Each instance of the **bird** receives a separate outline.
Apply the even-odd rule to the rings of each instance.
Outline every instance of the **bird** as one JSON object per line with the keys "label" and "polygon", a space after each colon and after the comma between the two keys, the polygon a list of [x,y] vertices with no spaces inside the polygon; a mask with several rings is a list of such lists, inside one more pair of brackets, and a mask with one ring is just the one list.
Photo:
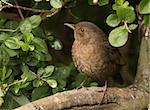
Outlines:
{"label": "bird", "polygon": [[83,74],[86,75],[92,79],[97,81],[100,82],[104,82],[110,77],[114,75],[119,72],[122,64],[121,59],[121,55],[117,48],[111,46],[109,42],[108,41],[107,37],[103,31],[95,24],[91,22],[86,21],[82,21],[76,24],[66,23],[63,24],[66,26],[74,30],[74,40],[71,51],[74,64],[78,71]]}

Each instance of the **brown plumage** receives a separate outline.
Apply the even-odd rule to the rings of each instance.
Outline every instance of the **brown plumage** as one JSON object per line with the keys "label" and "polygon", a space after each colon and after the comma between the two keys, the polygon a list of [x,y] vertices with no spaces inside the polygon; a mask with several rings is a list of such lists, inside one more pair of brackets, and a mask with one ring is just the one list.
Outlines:
{"label": "brown plumage", "polygon": [[98,80],[99,82],[107,80],[108,77],[114,74],[119,72],[120,68],[120,54],[117,49],[109,45],[107,38],[103,31],[94,24],[90,22],[80,22],[76,24],[71,24],[65,23],[65,25],[66,25],[74,30],[74,36],[75,40],[72,47],[72,55],[73,61],[78,70],[84,74],[85,74],[95,80]]}

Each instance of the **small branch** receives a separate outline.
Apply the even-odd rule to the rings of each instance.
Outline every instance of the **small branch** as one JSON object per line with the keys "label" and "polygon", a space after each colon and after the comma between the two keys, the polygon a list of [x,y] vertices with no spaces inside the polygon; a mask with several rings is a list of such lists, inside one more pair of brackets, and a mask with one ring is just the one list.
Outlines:
{"label": "small branch", "polygon": [[50,10],[46,10],[42,9],[43,10],[31,8],[21,6],[13,5],[4,5],[2,8],[2,9],[7,8],[11,8],[11,7],[15,8],[19,9],[17,8],[24,10],[36,12],[48,13]]}
{"label": "small branch", "polygon": [[0,31],[7,32],[15,32],[17,29],[14,30],[10,29],[0,29]]}
{"label": "small branch", "polygon": [[[18,10],[18,12],[22,20],[24,20],[24,17],[20,9],[21,8],[17,8]],[[17,6],[19,6],[17,1],[15,1],[16,5]]]}
{"label": "small branch", "polygon": [[[17,8],[19,12],[20,16],[21,14],[19,10],[20,10],[20,9],[34,12],[45,13],[42,15],[42,19],[46,19],[45,18],[53,16],[61,10],[61,8],[58,9],[54,8],[49,9],[51,10],[46,10],[42,9],[41,11],[41,9],[37,9],[25,7],[16,5],[14,5],[5,1],[1,1],[7,5],[4,5],[1,9],[1,10],[5,8],[11,8],[11,7],[13,8]],[[66,3],[70,1],[67,0],[65,1],[64,1],[63,5],[64,7]]]}

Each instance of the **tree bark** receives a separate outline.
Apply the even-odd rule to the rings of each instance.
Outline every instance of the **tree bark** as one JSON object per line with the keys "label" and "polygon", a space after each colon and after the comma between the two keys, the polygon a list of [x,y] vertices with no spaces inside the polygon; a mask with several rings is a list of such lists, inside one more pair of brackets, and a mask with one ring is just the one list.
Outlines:
{"label": "tree bark", "polygon": [[[149,80],[150,76],[150,28],[142,28],[142,36],[139,55],[137,71],[136,77],[134,83],[128,87],[125,88],[109,87],[107,89],[104,87],[94,87],[84,88],[73,90],[67,91],[50,96],[27,104],[15,109],[16,110],[68,110],[66,109],[73,110],[143,110],[147,108],[148,108],[150,96],[149,90],[150,90],[149,86],[150,82]],[[148,30],[148,35],[146,34],[145,33],[145,29]]]}

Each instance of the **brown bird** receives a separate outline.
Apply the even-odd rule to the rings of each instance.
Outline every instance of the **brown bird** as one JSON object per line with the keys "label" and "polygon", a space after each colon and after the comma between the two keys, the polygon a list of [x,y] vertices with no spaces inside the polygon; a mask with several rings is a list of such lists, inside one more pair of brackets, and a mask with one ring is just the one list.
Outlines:
{"label": "brown bird", "polygon": [[78,70],[82,73],[85,74],[91,78],[100,82],[107,80],[107,78],[119,72],[121,65],[120,60],[121,56],[118,50],[117,49],[112,47],[109,43],[106,36],[103,31],[94,24],[90,22],[80,22],[76,24],[71,24],[67,23],[63,24],[74,30],[74,36],[75,40],[72,47],[72,55],[73,61]]}

